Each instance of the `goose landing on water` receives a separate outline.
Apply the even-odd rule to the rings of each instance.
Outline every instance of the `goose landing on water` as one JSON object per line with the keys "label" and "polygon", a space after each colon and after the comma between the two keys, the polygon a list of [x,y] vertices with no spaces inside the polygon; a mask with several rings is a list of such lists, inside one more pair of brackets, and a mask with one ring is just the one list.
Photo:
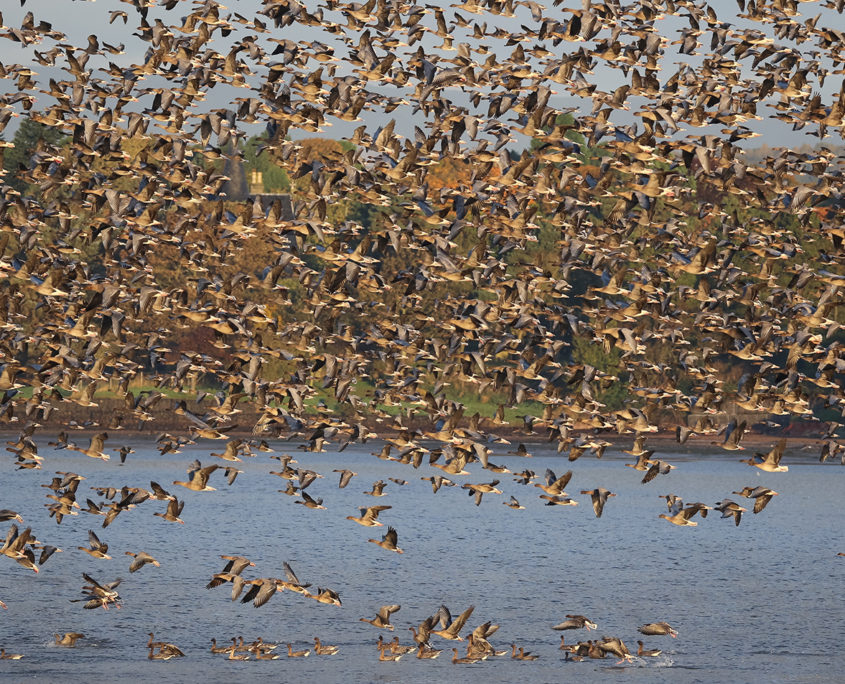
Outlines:
{"label": "goose landing on water", "polygon": [[638,628],[639,632],[646,635],[668,635],[673,638],[677,638],[678,632],[665,621],[659,621],[661,622],[648,623],[643,625]]}
{"label": "goose landing on water", "polygon": [[63,635],[55,634],[55,644],[59,646],[71,648],[75,647],[77,641],[85,636],[83,633],[70,632]]}
{"label": "goose landing on water", "polygon": [[596,629],[598,625],[582,615],[576,615],[568,614],[564,617],[568,619],[552,627],[552,629],[557,631],[577,629],[583,628],[587,630]]}

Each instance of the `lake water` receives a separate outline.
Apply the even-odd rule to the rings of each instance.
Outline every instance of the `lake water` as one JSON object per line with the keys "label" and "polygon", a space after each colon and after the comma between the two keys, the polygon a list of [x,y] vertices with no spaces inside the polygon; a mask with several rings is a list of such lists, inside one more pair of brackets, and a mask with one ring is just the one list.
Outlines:
{"label": "lake water", "polygon": [[[601,460],[585,456],[573,464],[538,446],[530,460],[495,453],[490,460],[517,469],[575,471],[567,490],[580,504],[575,507],[547,507],[536,489],[470,465],[472,475],[452,478],[459,483],[500,480],[504,495],[486,494],[479,508],[460,487],[433,489],[419,477],[442,473],[426,464],[418,470],[371,456],[381,445],[372,442],[337,453],[304,453],[289,443],[274,443],[278,454],[287,449],[304,466],[326,475],[308,489],[328,510],[310,510],[277,491],[288,483],[267,473],[281,465],[264,452],[237,465],[244,471],[230,488],[219,471],[210,478],[216,492],[196,493],[174,485],[194,457],[209,465],[221,442],[185,447],[182,454],[162,456],[141,441],[111,439],[106,447],[131,444],[136,450],[123,466],[40,445],[44,469],[13,471],[10,457],[2,471],[0,507],[18,510],[39,540],[62,548],[36,574],[0,556],[0,597],[9,607],[0,613],[0,646],[26,657],[20,661],[0,661],[0,680],[116,681],[128,676],[162,682],[247,680],[267,676],[283,682],[306,677],[317,682],[538,681],[617,679],[647,682],[828,682],[838,678],[845,660],[837,650],[845,625],[841,596],[845,563],[841,508],[845,467],[817,464],[815,452],[787,451],[788,473],[767,474],[738,462],[740,456],[659,454],[678,468],[644,486],[639,473],[622,465],[635,459],[609,450]],[[541,656],[531,663],[497,657],[476,665],[453,666],[448,649],[434,661],[379,662],[375,644],[379,634],[411,644],[409,628],[435,612],[442,602],[456,615],[473,603],[476,607],[464,633],[489,619],[502,626],[490,641],[500,649],[515,643]],[[152,515],[167,504],[151,500],[121,514],[104,530],[101,517],[82,513],[57,524],[48,515],[44,488],[56,470],[84,474],[76,499],[102,500],[89,486],[148,486],[153,479],[186,502],[180,526]],[[278,593],[262,608],[230,601],[230,585],[207,591],[205,585],[224,565],[221,554],[243,554],[256,563],[244,577],[284,577],[283,562],[288,560],[302,581],[339,591],[343,607],[324,605],[290,592]],[[615,668],[616,658],[567,664],[558,648],[560,633],[549,629],[568,613],[583,614],[598,623],[598,632],[567,632],[567,642],[597,635],[620,636],[634,651],[638,637],[665,654]],[[341,649],[337,656],[233,663],[208,651],[212,637],[223,643],[239,635],[306,648],[316,635]],[[738,528],[714,511],[696,527],[679,528],[657,517],[667,509],[659,495],[671,493],[710,505],[728,496],[749,508]],[[121,576],[122,610],[85,610],[79,602],[83,571],[106,583]],[[164,662],[148,662],[145,646],[149,632],[182,648],[188,657]],[[730,494],[746,485],[769,485],[779,493],[759,515],[751,515],[752,501]],[[345,519],[363,505],[392,505],[379,516],[385,528],[366,528]],[[393,602],[403,606],[392,618],[396,632],[381,631],[358,620]],[[112,560],[95,560],[75,547],[86,545],[89,528],[108,544]],[[679,638],[638,636],[638,625],[665,619],[679,631]],[[598,520],[583,490],[599,486],[615,491]],[[389,524],[397,528],[403,556],[366,542],[380,536]],[[143,550],[162,562],[130,575],[127,552]],[[81,631],[87,636],[74,650],[52,646],[54,632]],[[389,482],[381,499],[363,495],[376,479],[405,478],[405,487]],[[358,472],[346,489],[338,489],[336,467]],[[519,511],[501,505],[513,493],[527,509]],[[466,645],[432,637],[437,648]]]}

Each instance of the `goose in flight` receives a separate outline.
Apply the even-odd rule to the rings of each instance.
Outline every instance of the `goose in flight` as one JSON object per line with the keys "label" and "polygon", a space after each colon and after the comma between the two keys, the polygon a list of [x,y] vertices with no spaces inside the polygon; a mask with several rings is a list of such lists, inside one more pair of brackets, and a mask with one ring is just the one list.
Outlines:
{"label": "goose in flight", "polygon": [[770,488],[759,486],[755,487],[745,486],[742,490],[731,492],[746,498],[750,498],[754,499],[753,513],[756,514],[762,511],[775,495],[776,496],[779,494]]}
{"label": "goose in flight", "polygon": [[189,478],[188,482],[178,481],[173,481],[174,485],[182,486],[193,491],[201,492],[206,491],[215,491],[215,488],[209,486],[208,481],[211,474],[221,466],[214,464],[203,468],[199,460],[194,460],[187,470]]}
{"label": "goose in flight", "polygon": [[385,605],[381,607],[374,618],[360,618],[359,621],[366,622],[376,627],[393,631],[395,626],[390,621],[390,616],[394,613],[400,610],[401,606],[397,604],[393,605]]}
{"label": "goose in flight", "polygon": [[780,462],[784,452],[786,444],[786,439],[782,438],[767,454],[756,453],[750,458],[740,462],[756,467],[765,472],[788,472],[788,466],[781,465]]}
{"label": "goose in flight", "polygon": [[398,535],[396,531],[393,527],[389,527],[388,530],[380,541],[375,539],[368,539],[368,541],[376,544],[382,548],[401,554],[405,552],[397,546],[398,540]]}
{"label": "goose in flight", "polygon": [[671,627],[668,622],[662,621],[658,622],[647,623],[638,627],[638,632],[645,635],[659,636],[660,635],[668,635],[675,639],[678,635],[678,631]]}

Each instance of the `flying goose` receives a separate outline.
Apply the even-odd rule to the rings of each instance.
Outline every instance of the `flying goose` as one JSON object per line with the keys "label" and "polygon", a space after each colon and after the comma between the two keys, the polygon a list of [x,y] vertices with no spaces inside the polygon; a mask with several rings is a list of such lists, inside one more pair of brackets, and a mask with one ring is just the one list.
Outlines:
{"label": "flying goose", "polygon": [[391,506],[380,505],[359,509],[360,515],[359,517],[351,516],[347,516],[346,519],[356,522],[361,525],[370,527],[383,526],[383,524],[377,520],[379,513],[385,510],[389,510]]}
{"label": "flying goose", "polygon": [[174,496],[169,502],[165,513],[157,512],[153,513],[154,516],[160,517],[170,522],[176,522],[181,524],[185,523],[179,517],[184,507],[184,501],[180,502]]}
{"label": "flying goose", "polygon": [[104,444],[109,435],[105,432],[101,432],[91,437],[89,447],[85,449],[69,443],[67,448],[77,451],[89,457],[104,460],[109,460],[110,456],[103,452]]}
{"label": "flying goose", "polygon": [[210,474],[221,467],[216,464],[209,466],[203,468],[199,460],[194,460],[188,469],[189,481],[185,482],[181,481],[174,481],[172,484],[182,486],[193,491],[203,492],[204,491],[215,491],[214,487],[209,487],[208,482]]}
{"label": "flying goose", "polygon": [[318,587],[318,590],[316,594],[307,594],[317,602],[329,605],[342,606],[342,603],[338,593],[331,589]]}
{"label": "flying goose", "polygon": [[748,498],[754,499],[753,513],[756,514],[762,511],[773,497],[779,494],[767,487],[759,486],[755,487],[745,486],[742,490],[731,492],[733,493]]}
{"label": "flying goose", "polygon": [[638,627],[638,632],[645,635],[668,635],[673,638],[677,638],[677,631],[671,627],[668,623],[664,621],[647,623]]}
{"label": "flying goose", "polygon": [[395,626],[390,623],[390,616],[402,607],[399,605],[386,605],[381,607],[375,617],[371,619],[367,618],[360,618],[359,621],[366,622],[376,627],[386,629],[393,631]]}
{"label": "flying goose", "polygon": [[[741,461],[766,472],[788,472],[788,466],[779,465],[784,452],[786,444],[786,439],[782,438],[767,454],[756,453],[749,459]],[[757,462],[758,457],[761,461]]]}
{"label": "flying goose", "polygon": [[375,539],[368,539],[368,542],[374,543],[383,548],[401,554],[405,552],[397,546],[398,540],[398,535],[396,531],[393,527],[389,527],[388,530],[380,541]]}
{"label": "flying goose", "polygon": [[78,546],[78,549],[83,551],[95,558],[100,559],[111,559],[111,556],[107,555],[108,548],[108,544],[102,543],[97,536],[92,530],[89,530],[89,547]]}
{"label": "flying goose", "polygon": [[582,615],[578,615],[566,614],[566,620],[553,626],[552,629],[560,631],[565,630],[579,629],[583,628],[588,631],[597,628],[597,624]]}
{"label": "flying goose", "polygon": [[608,490],[600,487],[592,490],[581,490],[581,494],[589,494],[591,497],[595,514],[597,518],[601,517],[605,504],[608,498],[617,495]]}
{"label": "flying goose", "polygon": [[435,616],[439,621],[440,625],[440,629],[432,629],[430,633],[440,636],[445,639],[463,641],[459,633],[474,610],[474,605],[470,606],[453,621],[451,615],[446,605],[441,605]]}

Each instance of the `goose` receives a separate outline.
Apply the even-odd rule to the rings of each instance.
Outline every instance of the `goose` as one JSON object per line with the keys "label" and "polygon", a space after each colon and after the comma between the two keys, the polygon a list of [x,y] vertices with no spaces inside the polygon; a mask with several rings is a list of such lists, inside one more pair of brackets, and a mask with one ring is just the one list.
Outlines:
{"label": "goose", "polygon": [[461,487],[468,490],[468,496],[475,496],[475,501],[476,507],[480,505],[482,498],[485,493],[493,493],[500,494],[503,492],[495,486],[499,484],[499,480],[494,480],[490,483],[470,484],[465,484]]}
{"label": "goose", "polygon": [[75,632],[70,632],[63,635],[55,634],[55,643],[56,645],[70,648],[75,647],[77,641],[85,636],[84,634]]}
{"label": "goose", "polygon": [[381,644],[378,648],[379,652],[379,661],[386,662],[398,662],[402,658],[404,654],[398,653],[388,653],[387,648],[385,644]]}
{"label": "goose", "polygon": [[[287,580],[282,581],[278,581],[284,589],[307,596],[311,596],[307,590],[312,585],[309,583],[302,583],[298,578],[288,562],[283,562],[283,566]],[[326,592],[325,600],[323,601],[315,596],[319,602],[334,603],[330,599],[338,599],[336,605],[340,605],[337,594],[328,590],[319,590],[318,596]]]}
{"label": "goose", "polygon": [[370,491],[363,492],[364,494],[376,497],[387,496],[382,492],[386,486],[386,482],[379,480],[374,482]]}
{"label": "goose", "polygon": [[319,509],[324,510],[327,508],[322,505],[323,499],[315,499],[311,497],[308,493],[300,490],[301,500],[297,500],[293,503],[304,505],[306,508],[315,509]]}
{"label": "goose", "polygon": [[124,554],[130,556],[134,559],[130,564],[129,570],[132,574],[146,565],[151,564],[156,567],[160,567],[160,563],[150,555],[143,551],[135,553],[128,551]]}
{"label": "goose", "polygon": [[392,653],[406,654],[411,653],[415,651],[417,647],[415,646],[411,646],[401,645],[399,642],[399,637],[395,636],[393,640],[385,645],[390,649]]}
{"label": "goose", "polygon": [[735,502],[729,499],[725,499],[714,504],[714,510],[717,510],[722,513],[722,518],[733,517],[737,527],[740,523],[741,517],[743,512],[747,512],[745,508],[740,506]]}
{"label": "goose", "polygon": [[577,506],[578,502],[563,493],[565,495],[555,496],[543,494],[538,498],[547,500],[546,506]]}
{"label": "goose", "polygon": [[314,639],[315,644],[314,649],[314,653],[317,655],[336,655],[339,651],[339,647],[335,645],[324,645],[319,638],[315,636]]}
{"label": "goose", "polygon": [[376,544],[382,548],[401,554],[405,552],[397,546],[398,540],[398,535],[396,531],[393,527],[389,527],[387,532],[383,536],[382,540],[368,539],[368,541]]}
{"label": "goose", "polygon": [[487,639],[499,630],[499,625],[491,623],[493,621],[488,621],[475,628],[468,637],[468,655],[478,656],[482,656],[486,657],[490,655],[497,656],[506,655],[508,651],[504,650],[497,651]]}
{"label": "goose", "polygon": [[430,481],[432,485],[432,489],[435,494],[443,486],[456,486],[454,482],[445,477],[441,476],[431,476],[429,477],[421,477],[420,480]]}
{"label": "goose", "polygon": [[668,635],[673,638],[677,638],[677,631],[671,627],[668,623],[664,621],[647,623],[639,627],[638,630],[641,634],[648,635]]}
{"label": "goose", "polygon": [[211,639],[212,644],[210,650],[211,653],[216,654],[220,654],[227,653],[232,650],[233,646],[218,646],[215,638]]}
{"label": "goose", "polygon": [[646,484],[654,479],[659,474],[668,474],[677,467],[675,466],[660,460],[652,460],[650,466],[643,477],[641,481],[642,484]]}
{"label": "goose", "polygon": [[342,489],[346,487],[352,478],[358,474],[348,469],[336,469],[332,472],[340,473],[340,477],[338,487]]}
{"label": "goose", "polygon": [[553,626],[552,629],[560,631],[565,630],[579,629],[583,628],[587,630],[597,629],[597,624],[582,615],[578,615],[566,614],[566,620]]}
{"label": "goose", "polygon": [[[786,444],[786,439],[782,438],[775,446],[775,447],[766,454],[755,453],[750,459],[740,461],[755,467],[765,472],[788,472],[788,466],[779,465],[784,452]],[[758,463],[757,458],[763,459]]]}
{"label": "goose", "polygon": [[617,664],[624,662],[629,662],[633,659],[627,647],[621,639],[614,637],[603,637],[602,641],[598,643],[598,647],[605,652],[616,656],[620,658]]}
{"label": "goose", "polygon": [[545,484],[535,483],[534,486],[541,489],[545,493],[551,496],[560,496],[564,495],[564,491],[566,486],[571,479],[573,472],[568,470],[565,474],[558,478],[552,470],[548,469],[545,472]]}
{"label": "goose", "polygon": [[530,652],[526,652],[523,647],[519,647],[519,651],[516,655],[511,657],[518,660],[529,661],[538,660],[539,656]]}
{"label": "goose", "polygon": [[245,648],[247,651],[253,653],[262,653],[274,651],[278,646],[278,644],[269,643],[264,641],[262,637],[259,637]]}
{"label": "goose", "polygon": [[275,660],[280,658],[281,655],[266,651],[262,651],[255,654],[255,660]]}
{"label": "goose", "polygon": [[481,659],[472,657],[458,657],[458,648],[452,648],[453,654],[452,660],[451,660],[453,664],[474,664],[482,661]]}
{"label": "goose", "polygon": [[101,607],[108,611],[109,604],[115,604],[119,609],[121,598],[116,590],[117,586],[123,581],[120,577],[110,583],[102,584],[86,573],[82,573],[83,578],[89,583],[83,586],[82,592],[87,595],[82,599],[73,600],[74,602],[81,601],[86,601],[84,608],[89,609]]}
{"label": "goose", "polygon": [[697,522],[690,519],[697,513],[701,513],[701,517],[706,518],[707,512],[712,508],[700,503],[693,503],[678,511],[673,515],[661,514],[657,516],[675,525],[682,526],[697,526]]}
{"label": "goose", "polygon": [[435,616],[440,622],[441,628],[437,630],[432,629],[431,633],[439,636],[448,640],[464,641],[459,633],[474,610],[474,604],[467,609],[456,619],[452,620],[451,615],[448,609],[445,605],[441,605]]}
{"label": "goose", "polygon": [[331,589],[318,587],[318,590],[316,594],[307,594],[312,598],[316,600],[317,602],[329,605],[342,606],[342,603],[338,593]]}
{"label": "goose", "polygon": [[173,653],[158,651],[157,653],[153,648],[149,648],[148,659],[153,660],[163,660],[165,661],[177,656]]}
{"label": "goose", "polygon": [[367,618],[360,618],[359,621],[366,622],[376,627],[386,629],[393,631],[395,626],[390,623],[390,616],[401,608],[401,606],[397,604],[392,605],[386,605],[381,607],[375,617],[371,619]]}
{"label": "goose", "polygon": [[638,646],[637,655],[641,657],[655,657],[659,656],[663,651],[659,649],[645,649],[644,644],[642,640],[637,641]]}
{"label": "goose", "polygon": [[195,460],[189,467],[187,471],[190,479],[186,482],[180,481],[173,481],[174,485],[182,486],[193,491],[202,492],[215,491],[215,488],[209,486],[208,481],[211,474],[221,466],[215,464],[203,468],[199,460]]}
{"label": "goose", "polygon": [[606,651],[599,646],[598,642],[588,641],[587,644],[586,656],[591,659],[602,659],[606,657]]}
{"label": "goose", "polygon": [[589,494],[591,497],[595,514],[597,518],[601,517],[606,501],[609,498],[617,495],[603,488],[597,488],[592,490],[581,490],[581,494]]}
{"label": "goose", "polygon": [[346,519],[354,521],[361,525],[371,527],[383,526],[385,524],[377,520],[377,519],[380,512],[391,509],[391,506],[379,505],[359,509],[360,515],[359,517],[351,516],[347,516]]}
{"label": "goose", "polygon": [[221,555],[220,557],[227,562],[221,572],[214,576],[206,587],[208,589],[214,588],[228,581],[232,581],[232,577],[241,575],[244,570],[249,567],[254,567],[255,563],[245,557],[237,555]]}
{"label": "goose", "polygon": [[244,446],[243,440],[239,439],[231,439],[225,446],[224,452],[220,453],[211,452],[211,456],[232,462],[241,462],[242,459],[238,457]]}
{"label": "goose", "polygon": [[653,466],[649,456],[653,455],[654,451],[644,451],[637,454],[637,461],[634,463],[625,463],[624,465],[639,471],[646,472]]}
{"label": "goose", "polygon": [[310,654],[311,650],[307,649],[295,651],[292,648],[292,644],[288,643],[287,645],[288,649],[288,657],[295,658],[302,657],[306,657]]}
{"label": "goose", "polygon": [[89,542],[90,548],[81,546],[77,547],[79,549],[98,559],[111,559],[111,557],[106,553],[108,549],[108,544],[102,543],[97,536],[92,530],[89,530]]}
{"label": "goose", "polygon": [[241,603],[253,602],[253,606],[257,608],[266,604],[279,589],[279,582],[273,578],[258,578],[250,580],[245,580],[243,584],[251,586],[246,593],[241,599]]}
{"label": "goose", "polygon": [[238,660],[245,661],[250,659],[249,654],[245,653],[236,653],[236,647],[233,645],[227,649],[228,654],[228,660]]}
{"label": "goose", "polygon": [[153,515],[164,519],[170,522],[174,522],[184,524],[184,521],[179,517],[184,507],[184,501],[180,502],[175,497],[167,503],[168,505],[165,513],[155,512]]}
{"label": "goose", "polygon": [[431,629],[436,623],[436,618],[432,616],[422,621],[417,629],[412,626],[408,628],[411,631],[414,642],[418,644],[418,646],[429,646],[429,641],[431,634]]}
{"label": "goose", "polygon": [[754,498],[753,514],[756,514],[762,511],[771,500],[773,496],[777,496],[779,494],[770,488],[760,486],[755,487],[745,486],[742,490],[731,492],[746,498]]}
{"label": "goose", "polygon": [[530,458],[534,455],[529,452],[525,444],[520,442],[515,450],[506,452],[510,455],[526,458]]}
{"label": "goose", "polygon": [[102,451],[103,449],[105,441],[108,437],[108,433],[102,432],[91,437],[89,447],[85,449],[69,443],[66,448],[77,451],[89,457],[104,460],[109,460],[110,456]]}
{"label": "goose", "polygon": [[175,645],[168,642],[158,642],[154,641],[154,632],[148,633],[149,637],[147,647],[151,649],[158,648],[159,652],[168,654],[172,657],[183,657],[185,656],[184,652]]}
{"label": "goose", "polygon": [[715,445],[727,450],[743,450],[744,448],[739,443],[746,430],[746,421],[737,422],[736,418],[733,418],[726,428],[724,441],[720,443],[718,442],[710,442]]}

